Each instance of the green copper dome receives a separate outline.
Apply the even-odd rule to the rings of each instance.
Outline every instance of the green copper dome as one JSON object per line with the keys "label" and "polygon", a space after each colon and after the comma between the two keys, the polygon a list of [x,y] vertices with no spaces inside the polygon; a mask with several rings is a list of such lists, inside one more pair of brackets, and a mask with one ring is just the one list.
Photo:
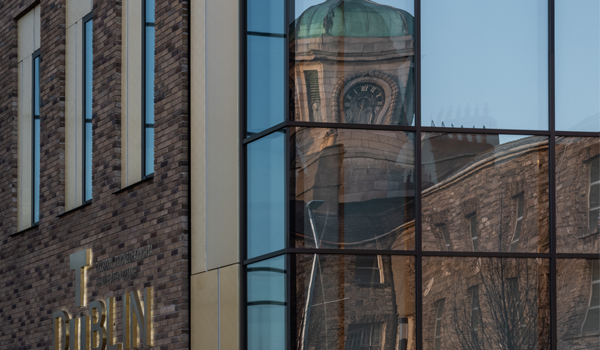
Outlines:
{"label": "green copper dome", "polygon": [[310,7],[296,21],[295,39],[314,38],[324,36],[355,37],[393,37],[414,34],[414,18],[408,12],[388,6],[379,4],[368,0],[327,0],[321,4]]}

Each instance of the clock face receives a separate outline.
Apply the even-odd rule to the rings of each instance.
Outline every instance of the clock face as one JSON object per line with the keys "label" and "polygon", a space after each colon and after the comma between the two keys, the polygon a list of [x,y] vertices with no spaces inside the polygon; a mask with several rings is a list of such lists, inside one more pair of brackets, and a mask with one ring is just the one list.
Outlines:
{"label": "clock face", "polygon": [[385,101],[385,94],[381,86],[371,82],[360,82],[350,87],[345,93],[343,102],[344,104],[345,122],[349,123],[372,124],[376,122],[376,118],[383,108]]}

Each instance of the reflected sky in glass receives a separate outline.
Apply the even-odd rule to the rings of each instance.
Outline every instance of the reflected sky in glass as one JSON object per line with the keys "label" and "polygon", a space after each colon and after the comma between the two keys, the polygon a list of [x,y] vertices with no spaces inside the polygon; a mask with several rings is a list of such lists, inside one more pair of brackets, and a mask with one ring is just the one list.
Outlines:
{"label": "reflected sky in glass", "polygon": [[[408,12],[414,16],[414,1],[408,0],[379,0],[377,1],[371,1],[379,4],[391,6]],[[300,16],[305,10],[312,6],[320,4],[326,2],[322,0],[294,0],[295,8],[295,14],[296,18]]]}
{"label": "reflected sky in glass", "polygon": [[92,199],[92,150],[93,146],[92,133],[92,114],[93,92],[93,20],[90,20],[85,23],[85,73],[85,142],[85,180],[84,178],[85,184],[84,202]]}
{"label": "reflected sky in glass", "polygon": [[247,245],[247,256],[251,258],[284,248],[285,229],[284,225],[285,219],[284,205],[285,175],[284,167],[285,133],[278,132],[260,139],[249,144],[247,148],[247,233],[248,240]]}
{"label": "reflected sky in glass", "polygon": [[556,0],[555,18],[556,100],[556,130],[571,131],[600,131],[600,0]]}
{"label": "reflected sky in glass", "polygon": [[285,257],[281,256],[247,266],[247,319],[248,341],[247,345],[249,350],[277,350],[285,348],[286,325],[285,288],[286,273],[285,268]]}
{"label": "reflected sky in glass", "polygon": [[284,34],[284,0],[249,0],[247,6],[248,15],[247,20],[248,31],[267,33]]}
{"label": "reflected sky in glass", "polygon": [[520,129],[548,129],[548,96],[547,0],[518,0],[496,1],[465,0],[461,1],[422,0],[422,126],[466,127]]}
{"label": "reflected sky in glass", "polygon": [[34,59],[34,128],[33,132],[34,136],[33,144],[33,223],[39,222],[40,206],[40,159],[41,155],[40,144],[40,131],[41,133],[40,124],[40,58],[39,56]]}
{"label": "reflected sky in glass", "polygon": [[285,39],[279,38],[256,36],[248,35],[248,62],[247,111],[248,115],[247,130],[250,132],[259,132],[283,121],[284,117],[284,49]]}

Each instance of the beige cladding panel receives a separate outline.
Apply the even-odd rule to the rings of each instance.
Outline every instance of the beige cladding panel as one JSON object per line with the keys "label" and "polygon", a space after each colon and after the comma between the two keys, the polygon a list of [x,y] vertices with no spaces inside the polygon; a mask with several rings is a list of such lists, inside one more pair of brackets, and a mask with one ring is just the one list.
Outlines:
{"label": "beige cladding panel", "polygon": [[191,276],[191,350],[218,350],[219,338],[218,340],[219,328],[218,322],[219,314],[219,309],[218,274],[217,270],[215,270]]}
{"label": "beige cladding panel", "polygon": [[191,215],[192,219],[191,232],[192,257],[191,266],[191,273],[195,274],[206,270],[206,199],[205,145],[205,54],[205,0],[191,1],[191,32],[195,34],[191,36],[191,61],[193,65],[191,72],[191,110],[191,134],[195,136],[191,138],[191,158],[195,161],[191,161],[191,174],[192,178],[191,195]]}
{"label": "beige cladding panel", "polygon": [[92,11],[93,7],[92,6],[92,0],[67,0],[66,7],[66,26],[68,27],[74,24],[80,20]]}
{"label": "beige cladding panel", "polygon": [[142,78],[142,5],[140,0],[125,0],[123,4],[123,24],[122,45],[123,49],[122,60],[122,95],[122,152],[121,156],[122,162],[121,170],[122,188],[142,180],[142,88],[141,84]]}
{"label": "beige cladding panel", "polygon": [[32,55],[35,50],[35,31],[34,27],[35,17],[35,9],[34,11],[30,11],[18,20],[18,60],[19,62],[23,61],[26,57]]}
{"label": "beige cladding panel", "polygon": [[219,319],[220,325],[220,350],[234,350],[239,349],[239,328],[240,322],[239,303],[240,297],[239,293],[240,289],[239,282],[240,264],[235,264],[219,269],[219,308],[220,315]]}
{"label": "beige cladding panel", "polygon": [[34,11],[34,17],[33,21],[34,31],[33,35],[34,39],[34,48],[33,46],[34,51],[40,49],[41,43],[41,5],[40,7],[39,5],[34,8],[33,13]]}
{"label": "beige cladding panel", "polygon": [[32,151],[33,147],[32,142],[33,124],[32,107],[32,74],[33,68],[32,64],[33,60],[31,55],[25,58],[19,65],[19,90],[18,141],[19,152],[18,163],[18,229],[22,230],[31,226],[32,222]]}
{"label": "beige cladding panel", "polygon": [[82,152],[83,148],[83,106],[82,85],[83,49],[83,21],[81,20],[68,28],[66,34],[66,76],[66,105],[65,109],[66,119],[66,145],[65,149],[66,157],[65,161],[66,175],[66,211],[75,208],[83,203],[83,156]]}
{"label": "beige cladding panel", "polygon": [[206,76],[205,86],[210,88],[205,89],[206,113],[205,125],[206,131],[206,156],[205,160],[206,172],[206,237],[207,269],[229,265],[239,261],[238,208],[238,181],[239,177],[238,158],[238,68],[239,64],[238,49],[239,48],[237,15],[239,10],[237,0],[223,0],[206,3],[206,41],[205,52]]}

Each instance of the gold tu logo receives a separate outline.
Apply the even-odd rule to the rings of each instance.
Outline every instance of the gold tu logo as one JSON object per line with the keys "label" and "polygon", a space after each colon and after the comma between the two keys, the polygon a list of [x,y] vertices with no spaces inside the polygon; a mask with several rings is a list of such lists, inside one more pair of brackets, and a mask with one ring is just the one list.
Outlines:
{"label": "gold tu logo", "polygon": [[[116,343],[114,330],[115,306],[115,297],[108,297],[106,301],[98,300],[90,302],[88,307],[89,315],[73,319],[66,311],[53,311],[54,350],[119,350],[136,348],[140,346],[152,346],[151,322],[152,314],[152,288],[148,287],[143,290],[143,301],[140,301],[139,292],[133,291],[123,294],[122,324],[123,336],[123,343]],[[75,271],[75,307],[85,307],[85,293],[86,271],[91,265],[91,250],[87,249],[70,255],[70,269]]]}

